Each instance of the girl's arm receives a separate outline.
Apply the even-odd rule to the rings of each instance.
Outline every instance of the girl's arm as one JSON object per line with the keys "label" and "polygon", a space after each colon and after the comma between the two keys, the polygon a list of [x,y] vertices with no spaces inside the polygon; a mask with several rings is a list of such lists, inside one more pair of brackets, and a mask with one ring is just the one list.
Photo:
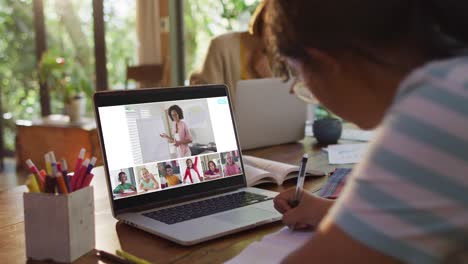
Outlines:
{"label": "girl's arm", "polygon": [[240,166],[236,164],[237,169],[237,173],[241,173],[241,171]]}
{"label": "girl's arm", "polygon": [[119,194],[122,193],[123,190],[120,184],[113,190],[114,195],[115,194]]}
{"label": "girl's arm", "polygon": [[155,189],[159,189],[160,187],[158,182],[153,178],[153,179],[155,183]]}
{"label": "girl's arm", "polygon": [[183,182],[185,182],[187,177],[189,176],[190,172],[189,168],[187,167],[186,171],[185,172],[184,179],[183,177]]}
{"label": "girl's arm", "polygon": [[155,189],[159,189],[159,184],[157,180],[156,179],[153,174],[150,173],[150,176],[153,181],[154,181],[155,185]]}

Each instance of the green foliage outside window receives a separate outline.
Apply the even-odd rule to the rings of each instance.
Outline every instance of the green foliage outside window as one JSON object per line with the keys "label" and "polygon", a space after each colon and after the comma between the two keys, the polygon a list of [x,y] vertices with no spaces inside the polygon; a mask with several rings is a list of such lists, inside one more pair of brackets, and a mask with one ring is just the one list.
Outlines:
{"label": "green foliage outside window", "polygon": [[[3,116],[4,120],[4,139],[8,152],[14,152],[15,132],[15,121],[21,119],[32,119],[40,117],[39,89],[35,42],[33,7],[33,0],[0,0],[0,67],[0,96]],[[94,88],[95,75],[93,33],[92,0],[43,0],[47,46],[50,50],[47,55],[49,60],[47,65],[55,67],[53,62],[57,58],[63,58],[68,67],[50,69],[54,72],[52,78],[59,83],[49,85],[51,92],[51,109],[54,114],[63,114],[64,95],[74,89],[82,89],[88,96],[88,115],[91,115],[91,92]],[[136,38],[135,0],[104,0],[104,18],[106,23],[107,65],[110,88],[122,88],[125,80],[126,59],[132,63],[135,54]]]}
{"label": "green foliage outside window", "polygon": [[79,64],[72,61],[67,61],[67,56],[62,57],[64,54],[53,49],[50,49],[42,55],[38,68],[38,75],[40,82],[48,84],[49,90],[52,97],[57,100],[61,100],[64,105],[68,104],[73,97],[83,95],[90,99],[94,90],[88,74],[86,74],[85,68]]}
{"label": "green foliage outside window", "polygon": [[36,62],[35,53],[35,46],[33,30],[32,1],[0,0],[0,43],[0,96],[2,101],[3,115],[5,128],[5,135],[6,149],[13,150],[15,134],[15,125],[14,120],[19,117],[24,118],[31,118],[35,116],[40,112],[38,100],[39,96],[38,84],[36,80],[35,67]]}

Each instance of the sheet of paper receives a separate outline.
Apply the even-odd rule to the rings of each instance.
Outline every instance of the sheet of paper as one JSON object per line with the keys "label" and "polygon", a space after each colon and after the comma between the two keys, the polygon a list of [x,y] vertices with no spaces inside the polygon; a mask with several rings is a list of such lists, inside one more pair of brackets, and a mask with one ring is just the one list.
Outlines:
{"label": "sheet of paper", "polygon": [[368,144],[364,143],[359,144],[348,144],[328,145],[328,154],[329,164],[336,164],[334,165],[343,164],[352,164],[360,162],[364,154],[367,149]]}
{"label": "sheet of paper", "polygon": [[372,130],[369,131],[357,129],[348,129],[344,128],[342,132],[341,139],[347,140],[351,140],[367,142],[371,140],[372,139],[374,135],[374,131]]}
{"label": "sheet of paper", "polygon": [[307,122],[306,120],[305,131],[305,136],[308,137],[312,137],[314,136],[312,123],[311,122]]}
{"label": "sheet of paper", "polygon": [[290,253],[302,245],[312,237],[313,233],[311,232],[292,231],[286,227],[273,234],[264,237],[261,241],[252,243],[237,256],[225,263],[230,264],[242,264],[246,263],[267,264],[271,264],[278,263]]}

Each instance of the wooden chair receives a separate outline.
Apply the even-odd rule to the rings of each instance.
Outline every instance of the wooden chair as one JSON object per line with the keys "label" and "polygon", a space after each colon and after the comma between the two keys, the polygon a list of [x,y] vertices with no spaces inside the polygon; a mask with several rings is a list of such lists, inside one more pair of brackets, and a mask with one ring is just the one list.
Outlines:
{"label": "wooden chair", "polygon": [[128,80],[135,80],[138,84],[138,88],[163,87],[169,85],[169,63],[167,63],[168,60],[165,60],[166,62],[161,64],[147,64],[137,65],[131,66],[127,65],[126,72],[125,89],[128,89]]}

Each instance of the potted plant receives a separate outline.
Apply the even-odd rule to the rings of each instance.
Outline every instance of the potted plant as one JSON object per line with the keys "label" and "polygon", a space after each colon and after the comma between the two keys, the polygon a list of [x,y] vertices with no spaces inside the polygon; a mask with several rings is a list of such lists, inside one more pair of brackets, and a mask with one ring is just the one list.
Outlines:
{"label": "potted plant", "polygon": [[76,64],[68,61],[55,50],[48,50],[41,58],[38,70],[39,79],[41,83],[46,83],[51,93],[58,101],[64,103],[60,106],[53,106],[54,109],[63,108],[62,112],[70,117],[70,122],[75,123],[79,123],[81,119],[84,115],[86,110],[86,96],[92,94],[92,86],[90,81],[83,69]]}
{"label": "potted plant", "polygon": [[84,117],[86,110],[86,95],[90,94],[92,89],[90,81],[88,79],[81,77],[85,75],[73,69],[71,75],[67,79],[65,83],[65,90],[64,101],[65,113],[69,115],[71,123],[76,123],[80,122],[82,117]]}
{"label": "potted plant", "polygon": [[342,120],[322,106],[320,105],[316,107],[316,112],[315,114],[317,119],[313,122],[313,132],[315,137],[320,144],[336,144],[341,137],[342,129]]}

